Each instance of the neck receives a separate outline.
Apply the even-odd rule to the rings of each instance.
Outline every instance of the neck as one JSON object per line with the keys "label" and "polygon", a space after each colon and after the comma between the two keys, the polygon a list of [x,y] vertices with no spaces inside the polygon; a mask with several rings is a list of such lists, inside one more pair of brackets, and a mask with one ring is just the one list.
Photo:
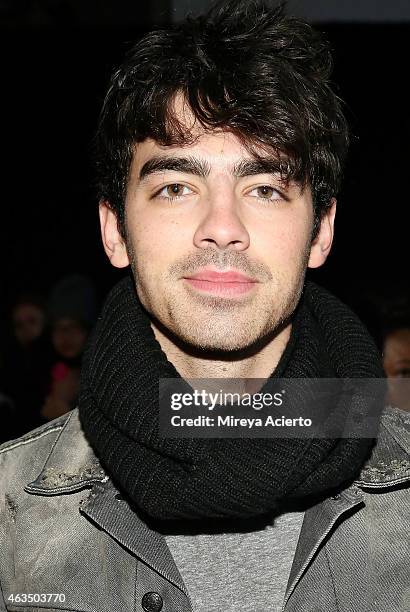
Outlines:
{"label": "neck", "polygon": [[255,346],[234,352],[220,352],[204,351],[184,344],[167,334],[165,329],[161,328],[151,321],[151,327],[156,339],[169,360],[183,378],[232,378],[237,379],[248,378],[267,379],[275,369],[284,351],[289,340],[292,326],[289,321],[271,335],[261,341]]}

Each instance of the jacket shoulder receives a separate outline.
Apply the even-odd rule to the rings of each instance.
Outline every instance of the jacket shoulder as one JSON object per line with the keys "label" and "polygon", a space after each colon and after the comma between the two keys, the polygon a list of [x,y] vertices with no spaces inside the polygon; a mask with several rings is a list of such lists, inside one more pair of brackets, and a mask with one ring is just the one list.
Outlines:
{"label": "jacket shoulder", "polygon": [[356,483],[362,486],[374,488],[402,485],[407,485],[410,481],[410,413],[405,412],[393,406],[387,406],[382,415],[379,433],[374,447],[371,456],[362,469],[360,476]]}
{"label": "jacket shoulder", "polygon": [[0,445],[0,487],[1,497],[4,497],[4,492],[10,489],[20,488],[24,483],[28,482],[37,475],[39,471],[44,464],[60,432],[68,420],[70,413],[64,415],[31,431],[16,439],[8,441]]}
{"label": "jacket shoulder", "polygon": [[12,450],[33,442],[54,431],[60,431],[69,417],[69,413],[67,413],[26,433],[18,438],[7,441],[0,444],[0,455]]}

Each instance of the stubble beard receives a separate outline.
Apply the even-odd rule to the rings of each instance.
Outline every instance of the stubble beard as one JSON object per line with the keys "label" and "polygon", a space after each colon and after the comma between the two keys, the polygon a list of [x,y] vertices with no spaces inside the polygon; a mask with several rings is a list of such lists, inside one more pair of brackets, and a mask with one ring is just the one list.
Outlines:
{"label": "stubble beard", "polygon": [[[158,297],[150,294],[144,287],[133,250],[128,246],[128,254],[138,296],[154,326],[159,328],[175,342],[202,352],[219,354],[252,353],[259,347],[270,342],[290,319],[301,297],[309,255],[309,248],[305,252],[289,288],[289,280],[276,272],[269,284],[269,295],[274,295],[279,301],[274,302],[264,293],[261,307],[257,294],[239,301],[196,293],[190,298],[187,292],[185,296],[181,291],[169,293],[164,302],[163,313],[157,310]],[[183,283],[177,279],[174,283]]]}

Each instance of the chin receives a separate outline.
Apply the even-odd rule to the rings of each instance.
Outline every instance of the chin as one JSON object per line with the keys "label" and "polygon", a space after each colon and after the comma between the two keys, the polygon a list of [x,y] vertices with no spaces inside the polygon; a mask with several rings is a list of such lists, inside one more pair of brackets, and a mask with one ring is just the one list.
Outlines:
{"label": "chin", "polygon": [[243,351],[251,347],[257,339],[250,341],[249,337],[245,338],[242,337],[234,338],[227,329],[224,334],[219,337],[215,333],[210,336],[206,336],[199,334],[195,335],[189,334],[180,334],[179,336],[183,342],[195,349],[208,352],[229,353]]}

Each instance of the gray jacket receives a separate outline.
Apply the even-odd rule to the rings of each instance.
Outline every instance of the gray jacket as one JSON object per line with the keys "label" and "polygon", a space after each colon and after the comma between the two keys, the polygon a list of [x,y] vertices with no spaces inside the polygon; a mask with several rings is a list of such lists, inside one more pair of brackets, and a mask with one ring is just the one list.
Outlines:
{"label": "gray jacket", "polygon": [[[65,610],[87,612],[190,612],[192,608],[187,592],[163,536],[151,530],[123,499],[101,467],[84,435],[76,410],[0,447],[0,611]],[[328,499],[308,509],[305,516],[287,587],[283,612],[410,612],[409,496],[407,487],[410,480],[409,444],[410,418],[393,409],[384,413],[379,439],[371,457],[357,481],[339,495]]]}

